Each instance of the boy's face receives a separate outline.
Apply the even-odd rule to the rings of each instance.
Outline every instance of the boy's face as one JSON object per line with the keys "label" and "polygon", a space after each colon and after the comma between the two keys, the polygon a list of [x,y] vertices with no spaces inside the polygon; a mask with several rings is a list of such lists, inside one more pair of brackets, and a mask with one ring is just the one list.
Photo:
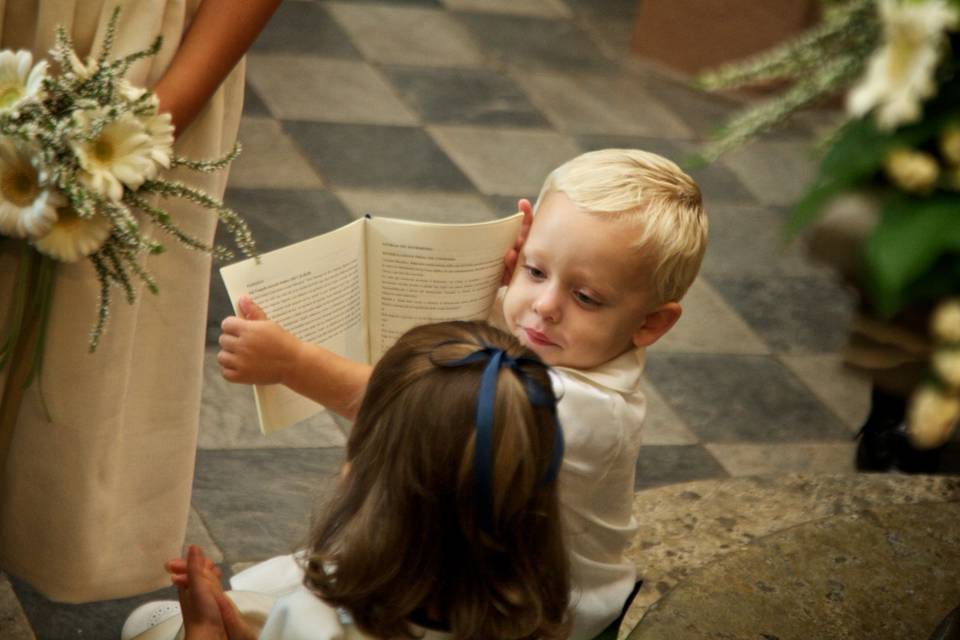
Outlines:
{"label": "boy's face", "polygon": [[548,364],[583,369],[595,367],[620,355],[636,344],[643,347],[642,330],[651,307],[641,257],[632,245],[635,234],[628,225],[582,211],[562,192],[552,192],[545,197],[534,220],[504,299],[504,314],[508,330]]}

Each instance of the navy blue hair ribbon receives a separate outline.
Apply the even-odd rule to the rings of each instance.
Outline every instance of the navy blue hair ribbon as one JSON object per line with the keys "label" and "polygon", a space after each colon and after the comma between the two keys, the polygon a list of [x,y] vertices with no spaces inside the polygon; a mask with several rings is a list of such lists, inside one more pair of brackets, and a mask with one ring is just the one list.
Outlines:
{"label": "navy blue hair ribbon", "polygon": [[563,458],[564,444],[562,431],[557,417],[554,399],[540,384],[528,376],[521,368],[522,363],[546,368],[541,361],[525,357],[514,358],[497,347],[484,346],[465,357],[449,363],[436,363],[446,367],[458,367],[487,360],[481,379],[475,417],[476,440],[475,451],[475,480],[478,491],[478,507],[480,511],[481,527],[488,531],[492,531],[492,495],[493,431],[497,380],[500,369],[507,366],[523,383],[528,399],[532,405],[551,409],[554,421],[554,441],[550,462],[542,481],[546,484],[555,481]]}

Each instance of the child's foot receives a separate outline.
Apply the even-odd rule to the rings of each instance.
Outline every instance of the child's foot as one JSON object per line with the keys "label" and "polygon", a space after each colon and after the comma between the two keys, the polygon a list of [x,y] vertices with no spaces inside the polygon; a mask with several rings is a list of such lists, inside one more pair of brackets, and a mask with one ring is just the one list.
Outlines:
{"label": "child's foot", "polygon": [[124,624],[121,633],[121,640],[181,640],[183,636],[183,630],[181,610],[178,601],[164,600],[145,603],[131,612]]}

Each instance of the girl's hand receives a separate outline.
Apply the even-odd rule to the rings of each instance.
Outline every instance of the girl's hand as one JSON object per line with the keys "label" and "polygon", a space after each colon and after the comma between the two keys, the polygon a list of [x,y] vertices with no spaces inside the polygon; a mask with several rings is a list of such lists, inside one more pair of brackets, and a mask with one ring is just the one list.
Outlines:
{"label": "girl's hand", "polygon": [[520,231],[513,247],[509,249],[504,257],[504,271],[501,286],[509,285],[523,246],[527,238],[533,220],[532,207],[530,202],[525,199],[518,200],[518,210],[524,214]]}
{"label": "girl's hand", "polygon": [[263,310],[248,297],[244,296],[237,302],[243,317],[229,316],[222,323],[222,333],[219,339],[221,349],[217,358],[222,370],[223,377],[230,382],[252,384],[268,384],[285,383],[300,354],[301,342],[274,322],[269,320]]}
{"label": "girl's hand", "polygon": [[[167,562],[172,579],[177,587],[185,629],[185,640],[256,640],[257,633],[244,622],[235,605],[224,593],[220,584],[219,572],[205,556],[199,547],[192,545],[188,548],[186,559]],[[174,579],[174,575],[180,576],[184,579]],[[178,570],[184,569],[183,574]]]}

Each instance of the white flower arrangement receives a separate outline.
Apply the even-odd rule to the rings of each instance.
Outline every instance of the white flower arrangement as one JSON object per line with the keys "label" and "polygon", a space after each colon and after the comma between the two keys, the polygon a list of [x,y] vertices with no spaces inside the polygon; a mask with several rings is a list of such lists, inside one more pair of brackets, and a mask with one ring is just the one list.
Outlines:
{"label": "white flower arrangement", "polygon": [[960,418],[960,264],[960,0],[839,0],[830,3],[821,24],[795,39],[756,56],[709,73],[700,80],[710,89],[785,79],[791,83],[781,94],[737,114],[700,155],[707,162],[781,123],[800,108],[845,89],[845,121],[822,142],[819,173],[793,211],[787,229],[793,235],[814,221],[832,199],[859,193],[874,204],[854,261],[867,312],[879,320],[893,322],[906,311],[930,312],[928,379],[915,385],[906,426],[915,446],[934,447],[950,438]]}
{"label": "white flower arrangement", "polygon": [[160,170],[181,166],[203,172],[214,172],[227,166],[239,152],[239,145],[222,159],[194,161],[173,154],[174,131],[169,114],[159,112],[157,96],[144,89],[132,86],[124,77],[133,62],[156,54],[162,45],[159,37],[148,49],[114,60],[109,59],[119,11],[115,10],[107,29],[101,55],[82,63],[63,29],[58,29],[56,45],[50,52],[60,72],[52,75],[45,60],[35,62],[29,51],[0,51],[0,235],[22,244],[13,303],[8,307],[14,312],[0,346],[0,370],[7,364],[28,320],[39,321],[39,336],[34,348],[33,373],[39,370],[56,262],[91,261],[100,284],[99,309],[90,335],[89,350],[95,351],[108,317],[112,287],[119,286],[130,304],[136,299],[135,279],[141,280],[152,293],[158,292],[155,281],[142,265],[143,255],[162,253],[165,245],[142,232],[139,220],[146,220],[191,248],[210,252],[219,259],[229,259],[233,253],[221,246],[209,246],[183,232],[164,209],[154,204],[155,198],[183,198],[214,212],[230,229],[239,248],[247,256],[256,255],[253,240],[243,219],[217,199],[181,183],[160,177]]}

